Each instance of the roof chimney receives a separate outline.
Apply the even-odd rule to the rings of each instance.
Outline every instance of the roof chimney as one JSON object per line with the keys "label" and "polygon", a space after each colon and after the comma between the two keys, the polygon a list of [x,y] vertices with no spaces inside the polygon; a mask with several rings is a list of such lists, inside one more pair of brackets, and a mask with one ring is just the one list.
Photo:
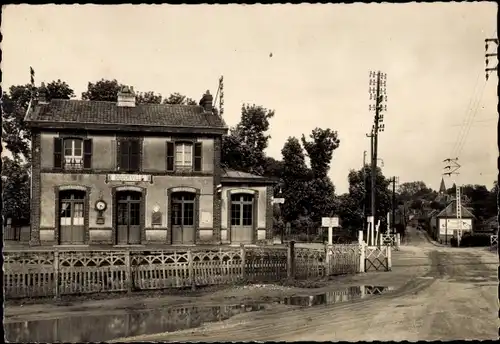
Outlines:
{"label": "roof chimney", "polygon": [[42,82],[40,87],[38,90],[38,94],[37,101],[38,99],[38,104],[48,104],[48,100],[47,95],[48,97],[47,90],[47,89],[44,83],[45,82]]}
{"label": "roof chimney", "polygon": [[135,93],[134,92],[133,87],[125,86],[123,86],[118,93],[118,98],[117,105],[120,107],[135,107],[136,103]]}
{"label": "roof chimney", "polygon": [[199,103],[199,105],[203,107],[206,113],[207,112],[212,112],[213,104],[213,97],[210,93],[208,89],[205,94],[202,97]]}

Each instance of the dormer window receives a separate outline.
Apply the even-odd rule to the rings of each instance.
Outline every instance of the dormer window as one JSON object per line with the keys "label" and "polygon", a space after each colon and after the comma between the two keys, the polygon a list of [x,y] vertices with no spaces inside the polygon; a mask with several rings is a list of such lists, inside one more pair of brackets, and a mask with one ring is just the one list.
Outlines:
{"label": "dormer window", "polygon": [[79,139],[64,139],[64,169],[83,169],[83,140]]}

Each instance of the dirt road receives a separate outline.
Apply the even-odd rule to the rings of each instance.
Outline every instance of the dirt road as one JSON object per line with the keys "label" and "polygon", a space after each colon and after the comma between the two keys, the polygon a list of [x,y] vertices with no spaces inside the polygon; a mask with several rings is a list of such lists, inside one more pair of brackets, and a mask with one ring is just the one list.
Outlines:
{"label": "dirt road", "polygon": [[[292,308],[279,306],[261,312],[242,314],[220,323],[208,324],[198,329],[128,338],[128,341],[140,340],[185,341],[294,341],[307,340],[318,341],[341,340],[351,341],[366,340],[449,340],[472,339],[498,339],[499,322],[498,317],[497,273],[498,261],[497,255],[482,248],[452,248],[435,245],[428,240],[424,234],[410,228],[408,244],[399,252],[394,253],[393,273],[384,274],[387,283],[396,284],[399,289],[393,293],[351,303],[307,308]],[[371,277],[367,274],[355,280]]]}

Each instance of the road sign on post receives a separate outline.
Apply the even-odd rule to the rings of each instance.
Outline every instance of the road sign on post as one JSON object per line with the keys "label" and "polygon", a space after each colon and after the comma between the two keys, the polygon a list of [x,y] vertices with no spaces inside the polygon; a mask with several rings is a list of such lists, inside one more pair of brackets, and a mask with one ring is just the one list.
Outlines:
{"label": "road sign on post", "polygon": [[283,198],[273,198],[272,203],[275,204],[283,204],[285,203],[285,199]]}
{"label": "road sign on post", "polygon": [[336,216],[332,217],[322,217],[322,227],[328,227],[328,245],[333,245],[333,228],[335,227],[339,227],[339,218]]}

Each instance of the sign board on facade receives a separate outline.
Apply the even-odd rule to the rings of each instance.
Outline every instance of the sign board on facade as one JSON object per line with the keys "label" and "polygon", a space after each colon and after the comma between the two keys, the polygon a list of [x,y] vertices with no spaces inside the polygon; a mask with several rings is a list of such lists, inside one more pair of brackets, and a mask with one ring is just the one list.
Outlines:
{"label": "sign board on facade", "polygon": [[208,224],[210,224],[212,221],[212,213],[208,212],[202,212],[201,215],[201,223],[205,225]]}
{"label": "sign board on facade", "polygon": [[[439,219],[439,231],[441,235],[453,235],[454,231],[457,231],[459,228],[459,220],[457,219]],[[472,231],[472,220],[470,219],[462,219],[462,231]]]}
{"label": "sign board on facade", "polygon": [[150,182],[153,180],[152,179],[151,175],[147,175],[127,174],[108,174],[107,177],[107,181],[129,182]]}
{"label": "sign board on facade", "polygon": [[273,200],[273,204],[283,204],[285,203],[285,199],[283,198],[274,198]]}
{"label": "sign board on facade", "polygon": [[339,218],[337,217],[322,217],[322,227],[339,227]]}

